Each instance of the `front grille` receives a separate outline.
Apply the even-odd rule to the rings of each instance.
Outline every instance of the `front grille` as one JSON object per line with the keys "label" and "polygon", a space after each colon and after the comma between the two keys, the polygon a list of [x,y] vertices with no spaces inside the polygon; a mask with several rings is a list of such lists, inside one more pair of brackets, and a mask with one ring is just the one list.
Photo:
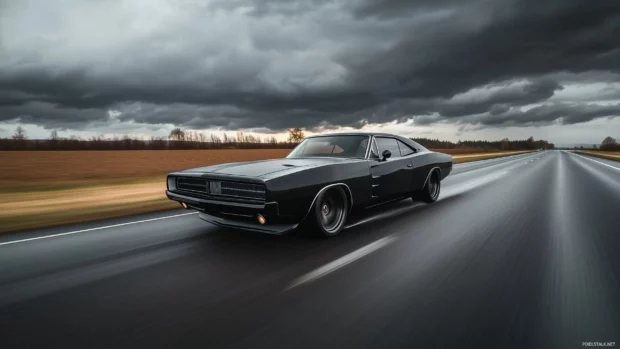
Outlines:
{"label": "front grille", "polygon": [[266,191],[265,186],[261,184],[257,184],[212,180],[200,178],[182,177],[177,177],[177,190],[186,191],[217,196],[221,196],[259,200],[265,200],[266,196]]}
{"label": "front grille", "polygon": [[265,189],[264,185],[244,183],[222,181],[221,183],[219,195],[230,196],[236,197],[253,199],[260,200],[265,200]]}
{"label": "front grille", "polygon": [[206,194],[207,192],[208,183],[206,179],[198,178],[183,177],[179,177],[177,180],[177,189],[179,190],[197,192]]}

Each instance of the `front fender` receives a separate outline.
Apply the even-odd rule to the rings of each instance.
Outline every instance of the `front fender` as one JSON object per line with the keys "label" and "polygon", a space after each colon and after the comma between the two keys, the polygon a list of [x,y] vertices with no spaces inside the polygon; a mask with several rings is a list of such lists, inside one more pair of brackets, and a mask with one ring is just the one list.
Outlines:
{"label": "front fender", "polygon": [[339,184],[346,186],[350,199],[351,207],[366,203],[370,198],[370,174],[368,161],[357,161],[348,163],[332,164],[311,168],[271,179],[265,181],[270,201],[278,201],[281,214],[305,217],[318,194],[321,190],[330,185]]}

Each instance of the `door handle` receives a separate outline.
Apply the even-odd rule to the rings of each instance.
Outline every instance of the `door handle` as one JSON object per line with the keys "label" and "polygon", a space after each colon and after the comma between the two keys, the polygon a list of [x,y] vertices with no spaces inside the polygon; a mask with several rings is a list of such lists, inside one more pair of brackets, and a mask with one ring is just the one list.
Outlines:
{"label": "door handle", "polygon": [[408,164],[407,167],[412,167],[412,164]]}

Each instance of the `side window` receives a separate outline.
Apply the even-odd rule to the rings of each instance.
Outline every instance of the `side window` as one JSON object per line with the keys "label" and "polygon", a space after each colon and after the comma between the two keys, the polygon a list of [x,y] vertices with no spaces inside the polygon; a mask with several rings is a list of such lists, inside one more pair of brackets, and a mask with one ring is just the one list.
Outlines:
{"label": "side window", "polygon": [[379,152],[379,154],[382,154],[384,150],[389,150],[391,153],[391,158],[396,158],[401,156],[400,154],[400,150],[396,139],[390,138],[385,138],[377,137],[376,140]]}
{"label": "side window", "polygon": [[415,150],[406,144],[400,141],[397,141],[400,149],[400,152],[401,156],[406,156],[415,153]]}
{"label": "side window", "polygon": [[373,138],[372,144],[371,142],[371,147],[370,151],[369,158],[374,159],[379,159],[379,153],[376,142]]}
{"label": "side window", "polygon": [[365,158],[368,146],[369,140],[369,138],[365,138],[365,139],[361,141],[357,148],[356,153],[356,158]]}

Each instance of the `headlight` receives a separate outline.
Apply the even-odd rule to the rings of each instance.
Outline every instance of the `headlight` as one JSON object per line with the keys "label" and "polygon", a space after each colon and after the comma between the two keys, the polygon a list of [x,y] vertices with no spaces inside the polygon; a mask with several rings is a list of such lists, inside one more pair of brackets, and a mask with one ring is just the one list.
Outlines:
{"label": "headlight", "polygon": [[168,190],[169,190],[173,191],[177,189],[176,184],[176,177],[168,177],[167,180],[167,184]]}

